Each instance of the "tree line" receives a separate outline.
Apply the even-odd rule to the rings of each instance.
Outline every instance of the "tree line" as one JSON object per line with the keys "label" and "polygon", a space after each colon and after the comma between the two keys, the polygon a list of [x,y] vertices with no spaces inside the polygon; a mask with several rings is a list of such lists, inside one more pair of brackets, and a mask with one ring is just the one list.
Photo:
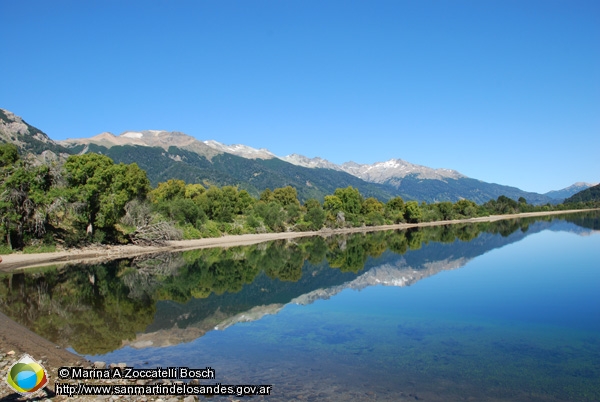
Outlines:
{"label": "tree line", "polygon": [[322,200],[315,199],[299,200],[296,189],[290,186],[264,190],[257,199],[251,196],[247,191],[234,186],[206,186],[174,179],[159,183],[156,188],[152,188],[145,172],[135,164],[116,164],[107,156],[92,153],[70,156],[63,165],[36,164],[21,158],[14,144],[1,144],[0,152],[0,252],[6,253],[12,250],[39,251],[52,250],[58,243],[68,247],[78,246],[90,243],[145,244],[167,240],[218,237],[224,234],[237,234],[294,231],[314,231],[326,228],[338,228],[462,219],[490,215],[572,208],[582,208],[599,205],[594,201],[574,204],[533,206],[521,197],[518,201],[502,196],[480,205],[468,200],[427,204],[395,197],[384,202],[372,197],[365,198],[355,187],[339,188]]}

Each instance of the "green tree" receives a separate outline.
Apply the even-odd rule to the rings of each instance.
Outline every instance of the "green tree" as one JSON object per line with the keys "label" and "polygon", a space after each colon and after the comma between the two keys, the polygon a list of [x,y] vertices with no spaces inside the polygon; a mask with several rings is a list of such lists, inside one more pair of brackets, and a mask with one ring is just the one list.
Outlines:
{"label": "green tree", "polygon": [[0,211],[3,231],[6,237],[7,245],[12,248],[22,248],[24,244],[24,238],[27,233],[39,237],[46,233],[47,213],[47,207],[51,201],[48,195],[53,179],[49,167],[44,165],[35,167],[22,164],[14,164],[2,168],[2,181],[0,185]]}
{"label": "green tree", "polygon": [[[171,201],[175,199],[181,198],[185,198],[187,189],[185,182],[182,180],[178,180],[172,179],[165,182],[159,183],[156,189],[150,191],[149,196],[154,203],[158,203],[166,201]],[[192,188],[190,188],[190,195],[192,195],[191,192]],[[192,198],[191,196],[186,198]]]}
{"label": "green tree", "polygon": [[345,213],[350,214],[356,215],[360,214],[363,202],[363,198],[358,189],[348,186],[347,188],[341,189],[339,188],[334,191],[334,195],[338,197],[342,203],[342,209]]}
{"label": "green tree", "polygon": [[14,165],[19,159],[18,148],[13,144],[9,143],[0,144],[0,167],[4,167]]}
{"label": "green tree", "polygon": [[334,195],[328,195],[324,197],[324,201],[323,208],[327,211],[334,214],[343,209],[343,205],[341,200],[338,196]]}
{"label": "green tree", "polygon": [[265,225],[269,227],[272,231],[281,231],[284,229],[284,225],[285,211],[279,203],[272,201],[267,204],[261,201],[254,205],[254,212],[263,219]]}
{"label": "green tree", "polygon": [[322,228],[325,222],[326,214],[318,200],[314,199],[308,199],[304,205],[307,211],[304,218],[307,223],[310,230],[318,230]]}
{"label": "green tree", "polygon": [[399,223],[404,222],[404,208],[405,210],[404,200],[400,197],[396,197],[391,199],[386,203],[385,208],[385,214],[387,218],[391,220],[395,223]]}
{"label": "green tree", "polygon": [[372,212],[383,213],[384,211],[384,204],[375,198],[373,197],[369,197],[363,202],[361,210],[362,214],[366,215]]}
{"label": "green tree", "polygon": [[285,186],[287,187],[279,188],[275,189],[273,193],[273,199],[281,204],[285,208],[291,205],[295,205],[299,206],[300,203],[297,197],[297,190],[290,186]]}
{"label": "green tree", "polygon": [[272,191],[268,188],[266,188],[260,195],[260,196],[259,200],[265,202],[263,203],[268,203],[272,201],[274,201],[274,196]]}
{"label": "green tree", "polygon": [[454,204],[453,208],[456,214],[457,214],[461,217],[469,218],[477,216],[478,206],[473,201],[463,199],[458,201]]}
{"label": "green tree", "polygon": [[150,189],[150,185],[145,172],[134,163],[129,165],[121,164],[115,165],[111,159],[105,156],[97,154],[86,154],[82,155],[73,155],[68,158],[64,166],[66,173],[69,193],[71,201],[83,203],[83,219],[85,224],[92,227],[111,228],[124,214],[124,206],[131,200],[135,198],[144,198]]}
{"label": "green tree", "polygon": [[405,214],[405,218],[407,222],[412,223],[417,223],[421,221],[422,217],[422,212],[417,201],[410,201],[406,203]]}
{"label": "green tree", "polygon": [[451,202],[445,201],[447,202],[442,202],[435,204],[434,204],[440,213],[442,218],[442,220],[450,220],[454,219],[454,212],[453,205]]}
{"label": "green tree", "polygon": [[206,189],[200,184],[187,184],[185,187],[185,198],[195,200],[202,194],[204,193]]}

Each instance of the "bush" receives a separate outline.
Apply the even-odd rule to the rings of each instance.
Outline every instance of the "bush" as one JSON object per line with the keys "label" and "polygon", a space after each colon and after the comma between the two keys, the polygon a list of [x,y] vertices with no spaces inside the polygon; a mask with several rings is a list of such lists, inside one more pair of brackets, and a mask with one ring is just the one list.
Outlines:
{"label": "bush", "polygon": [[208,220],[201,228],[201,234],[203,238],[210,237],[212,238],[217,237],[221,237],[221,231],[220,231],[217,223],[211,220]]}
{"label": "bush", "polygon": [[385,222],[383,215],[379,212],[369,212],[366,218],[366,225],[369,226],[379,226],[384,224]]}
{"label": "bush", "polygon": [[186,240],[194,239],[198,239],[202,238],[202,234],[200,230],[196,229],[195,227],[190,224],[187,224],[179,228],[183,231],[183,239]]}

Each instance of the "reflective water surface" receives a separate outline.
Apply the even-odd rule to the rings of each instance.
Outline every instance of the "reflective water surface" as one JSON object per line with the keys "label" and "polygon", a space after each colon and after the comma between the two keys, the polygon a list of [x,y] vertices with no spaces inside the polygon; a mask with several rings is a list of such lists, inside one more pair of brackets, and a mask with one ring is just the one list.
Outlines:
{"label": "reflective water surface", "polygon": [[84,265],[42,269],[32,272],[0,276],[0,310],[45,337],[94,360],[125,362],[137,367],[182,366],[216,369],[217,381],[226,384],[273,384],[273,394],[265,400],[498,401],[600,401],[600,219],[597,213],[548,218],[429,228],[421,230],[310,238],[225,249],[212,249],[116,261],[103,265]]}

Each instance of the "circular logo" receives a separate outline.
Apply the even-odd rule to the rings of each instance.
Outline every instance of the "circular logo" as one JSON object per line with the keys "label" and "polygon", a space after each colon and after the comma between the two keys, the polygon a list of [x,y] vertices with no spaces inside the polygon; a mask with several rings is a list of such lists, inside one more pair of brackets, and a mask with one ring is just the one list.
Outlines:
{"label": "circular logo", "polygon": [[42,365],[26,353],[22,358],[10,367],[6,380],[9,386],[22,395],[28,395],[34,393],[47,385],[48,381],[45,370]]}

